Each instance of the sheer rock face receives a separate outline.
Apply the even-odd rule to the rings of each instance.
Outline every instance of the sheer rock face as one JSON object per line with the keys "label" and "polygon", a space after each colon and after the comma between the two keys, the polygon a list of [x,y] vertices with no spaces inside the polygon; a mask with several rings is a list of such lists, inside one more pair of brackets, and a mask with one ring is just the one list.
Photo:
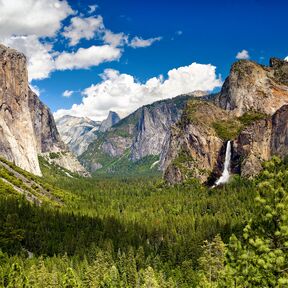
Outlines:
{"label": "sheer rock face", "polygon": [[282,107],[273,115],[272,120],[272,127],[273,127],[272,131],[271,150],[271,154],[276,155],[282,157],[284,157],[288,155],[288,105],[286,105]]}
{"label": "sheer rock face", "polygon": [[[216,136],[209,126],[209,119],[202,118],[203,122],[195,121],[195,119],[191,122],[184,121],[185,125],[175,125],[171,133],[170,141],[167,146],[168,151],[161,164],[165,172],[165,178],[170,184],[178,183],[193,177],[198,178],[201,182],[205,182],[209,181],[209,174],[211,180],[215,180],[215,176],[219,177],[223,168],[225,150],[225,146],[222,140]],[[282,158],[288,155],[288,105],[284,105],[271,116],[269,115],[264,119],[258,120],[244,128],[233,141],[231,168],[231,173],[239,173],[244,177],[250,178],[256,176],[262,169],[262,163],[270,159],[274,154]],[[206,110],[205,114],[213,116],[211,121],[222,119],[226,120],[225,115],[217,114],[217,110],[211,111]],[[208,184],[213,184],[213,181]]]}
{"label": "sheer rock face", "polygon": [[271,116],[267,117],[267,119],[259,120],[248,127],[241,132],[235,142],[234,153],[234,161],[233,165],[237,165],[237,161],[241,161],[240,170],[242,176],[247,177],[251,177],[257,175],[262,169],[262,162],[270,159],[274,154],[282,158],[288,155],[288,105],[284,105]]}
{"label": "sheer rock face", "polygon": [[262,167],[262,162],[270,159],[273,154],[271,150],[272,132],[274,128],[272,124],[271,117],[269,117],[266,119],[260,120],[247,127],[241,132],[237,138],[233,143],[234,147],[232,162],[232,167],[238,166],[238,172],[240,172],[242,177],[251,177],[257,175],[261,171]]}
{"label": "sheer rock face", "polygon": [[165,171],[164,176],[167,181],[172,184],[178,183],[191,178],[197,178],[202,182],[206,182],[217,164],[217,163],[221,149],[224,143],[216,133],[212,127],[213,122],[220,119],[225,120],[229,119],[229,113],[210,103],[206,102],[191,102],[188,103],[186,108],[179,123],[175,124],[168,140],[160,161],[160,167]]}
{"label": "sheer rock face", "polygon": [[180,118],[183,109],[178,109],[177,106],[172,103],[165,103],[157,106],[153,109],[149,109],[148,107],[143,107],[141,110],[141,115],[139,120],[135,128],[135,135],[131,149],[131,157],[132,161],[136,161],[145,157],[149,155],[159,155],[162,151],[166,140],[169,134],[171,125],[177,122]]}
{"label": "sheer rock face", "polygon": [[287,84],[288,80],[288,62],[280,59],[272,58],[270,62],[270,67],[260,65],[254,62],[247,60],[241,60],[232,65],[229,77],[226,79],[221,91],[215,101],[217,105],[226,110],[233,110],[237,116],[241,116],[246,112],[251,110],[270,115],[274,114],[279,108],[288,103],[288,89]]}
{"label": "sheer rock face", "polygon": [[[37,175],[41,176],[41,172],[38,160],[38,154],[54,152],[68,151],[66,146],[61,140],[53,116],[48,107],[43,104],[35,93],[29,87],[25,56],[15,50],[0,45],[0,155],[25,170]],[[81,166],[83,171],[85,171],[79,162],[77,166]]]}
{"label": "sheer rock face", "polygon": [[54,118],[49,108],[41,102],[38,96],[29,88],[28,94],[30,99],[28,100],[31,117],[37,144],[37,150],[38,154],[49,152],[59,152],[68,149],[62,141],[59,133],[58,132]]}
{"label": "sheer rock face", "polygon": [[0,44],[0,154],[8,160],[15,163],[18,166],[37,175],[41,175],[37,153],[37,141],[31,117],[29,105],[29,92],[28,79],[26,65],[26,59],[24,55],[12,49],[7,48]]}

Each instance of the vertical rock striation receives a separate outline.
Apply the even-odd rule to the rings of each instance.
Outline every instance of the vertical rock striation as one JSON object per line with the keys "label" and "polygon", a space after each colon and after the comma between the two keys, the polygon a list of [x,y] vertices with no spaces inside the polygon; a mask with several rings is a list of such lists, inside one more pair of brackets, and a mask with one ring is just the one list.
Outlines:
{"label": "vertical rock striation", "polygon": [[31,118],[34,130],[34,133],[36,137],[37,147],[37,151],[39,154],[43,153],[52,152],[58,152],[68,149],[62,141],[59,133],[58,132],[54,118],[49,108],[41,102],[38,96],[29,88],[28,95],[28,103],[31,115]]}
{"label": "vertical rock striation", "polygon": [[28,78],[26,66],[26,59],[24,55],[12,49],[10,49],[0,44],[0,154],[8,160],[15,163],[18,166],[37,175],[41,175],[41,173],[38,161],[37,141],[31,117],[29,102],[29,93]]}

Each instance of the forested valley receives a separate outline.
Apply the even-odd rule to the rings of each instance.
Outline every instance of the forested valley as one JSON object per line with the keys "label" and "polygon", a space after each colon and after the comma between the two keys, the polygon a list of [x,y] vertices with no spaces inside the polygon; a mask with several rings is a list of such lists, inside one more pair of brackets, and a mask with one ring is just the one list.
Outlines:
{"label": "forested valley", "polygon": [[[84,178],[74,175],[70,177],[55,167],[51,167],[42,159],[43,178],[34,176],[18,168],[18,171],[40,183],[62,200],[55,203],[50,199],[39,204],[30,203],[1,180],[0,203],[0,287],[286,287],[288,279],[287,273],[288,221],[287,215],[288,161],[275,158],[264,164],[264,170],[255,180],[245,180],[235,175],[228,185],[212,189],[203,185],[192,179],[180,185],[168,185],[159,177],[125,178]],[[1,168],[1,179],[12,177]]]}

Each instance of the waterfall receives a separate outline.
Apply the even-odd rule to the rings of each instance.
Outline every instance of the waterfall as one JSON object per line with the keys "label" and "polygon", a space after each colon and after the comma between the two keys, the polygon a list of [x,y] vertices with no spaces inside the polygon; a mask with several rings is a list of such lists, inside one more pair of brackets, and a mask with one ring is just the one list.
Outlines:
{"label": "waterfall", "polygon": [[221,184],[227,183],[230,177],[230,170],[231,152],[231,143],[229,140],[227,143],[226,150],[224,166],[224,169],[222,174],[220,178],[216,181],[215,186],[217,186]]}

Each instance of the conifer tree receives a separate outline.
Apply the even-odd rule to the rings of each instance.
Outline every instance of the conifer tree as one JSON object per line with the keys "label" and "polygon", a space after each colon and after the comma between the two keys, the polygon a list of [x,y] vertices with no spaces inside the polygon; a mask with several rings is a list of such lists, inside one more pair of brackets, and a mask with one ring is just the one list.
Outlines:
{"label": "conifer tree", "polygon": [[221,239],[220,235],[216,235],[212,241],[204,241],[204,245],[202,246],[203,250],[203,255],[198,259],[199,264],[200,276],[199,287],[208,288],[217,287],[217,283],[220,276],[223,272],[224,268],[225,252],[225,245]]}
{"label": "conifer tree", "polygon": [[265,170],[261,175],[261,181],[258,186],[255,204],[258,212],[244,228],[242,240],[238,240],[236,236],[232,236],[230,240],[228,254],[228,264],[226,268],[227,278],[221,286],[228,287],[228,281],[233,282],[233,287],[243,287],[247,288],[258,287],[288,287],[288,186],[288,171],[279,169],[281,161],[275,157],[265,165]]}

